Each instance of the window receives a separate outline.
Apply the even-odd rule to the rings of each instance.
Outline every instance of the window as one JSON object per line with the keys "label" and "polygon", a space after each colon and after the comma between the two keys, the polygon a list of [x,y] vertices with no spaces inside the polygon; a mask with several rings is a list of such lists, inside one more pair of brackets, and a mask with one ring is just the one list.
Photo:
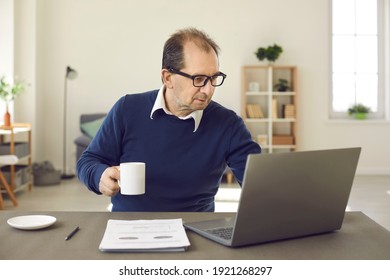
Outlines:
{"label": "window", "polygon": [[384,37],[384,13],[379,11],[384,11],[383,3],[389,0],[332,0],[332,74],[331,118],[345,118],[349,107],[355,104],[361,103],[371,108],[372,113],[371,116],[375,118],[384,118],[385,106],[384,72],[385,60],[384,46],[385,42]]}

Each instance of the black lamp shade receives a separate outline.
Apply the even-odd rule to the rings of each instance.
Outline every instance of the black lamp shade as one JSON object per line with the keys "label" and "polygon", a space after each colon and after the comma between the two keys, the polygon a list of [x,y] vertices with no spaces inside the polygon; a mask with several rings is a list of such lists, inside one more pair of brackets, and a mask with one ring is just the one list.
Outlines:
{"label": "black lamp shade", "polygon": [[66,78],[71,80],[76,78],[77,76],[77,71],[73,69],[69,66],[67,66],[66,71]]}

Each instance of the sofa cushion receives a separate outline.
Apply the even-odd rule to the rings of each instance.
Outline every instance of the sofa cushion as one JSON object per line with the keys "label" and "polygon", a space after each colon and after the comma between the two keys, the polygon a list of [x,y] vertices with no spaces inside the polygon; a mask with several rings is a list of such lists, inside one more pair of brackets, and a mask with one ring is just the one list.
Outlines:
{"label": "sofa cushion", "polygon": [[84,149],[90,144],[91,140],[92,139],[88,136],[84,134],[83,134],[79,136],[74,140],[74,143],[78,146],[82,147]]}
{"label": "sofa cushion", "polygon": [[103,117],[89,122],[87,122],[80,124],[80,127],[83,132],[91,138],[93,138],[96,134],[103,122],[105,118],[106,117]]}

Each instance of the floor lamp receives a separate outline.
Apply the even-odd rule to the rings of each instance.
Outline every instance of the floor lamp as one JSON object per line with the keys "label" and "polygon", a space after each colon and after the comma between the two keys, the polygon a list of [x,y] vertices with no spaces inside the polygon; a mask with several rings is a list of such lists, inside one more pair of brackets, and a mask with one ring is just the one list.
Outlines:
{"label": "floor lamp", "polygon": [[70,179],[75,177],[75,175],[73,174],[67,174],[67,158],[66,154],[67,148],[66,150],[67,143],[66,139],[67,129],[67,81],[75,79],[77,76],[77,72],[69,66],[67,66],[66,71],[64,85],[64,108],[63,115],[64,113],[63,120],[63,167],[62,171],[63,173],[61,177],[63,179]]}

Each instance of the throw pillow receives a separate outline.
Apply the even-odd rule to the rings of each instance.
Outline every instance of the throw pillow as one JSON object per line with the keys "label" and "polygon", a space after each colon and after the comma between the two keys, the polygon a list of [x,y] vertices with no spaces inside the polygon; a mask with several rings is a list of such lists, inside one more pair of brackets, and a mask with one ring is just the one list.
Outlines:
{"label": "throw pillow", "polygon": [[84,130],[85,134],[92,138],[94,138],[97,132],[101,126],[105,118],[105,117],[97,119],[96,120],[84,123],[80,125],[83,132]]}

